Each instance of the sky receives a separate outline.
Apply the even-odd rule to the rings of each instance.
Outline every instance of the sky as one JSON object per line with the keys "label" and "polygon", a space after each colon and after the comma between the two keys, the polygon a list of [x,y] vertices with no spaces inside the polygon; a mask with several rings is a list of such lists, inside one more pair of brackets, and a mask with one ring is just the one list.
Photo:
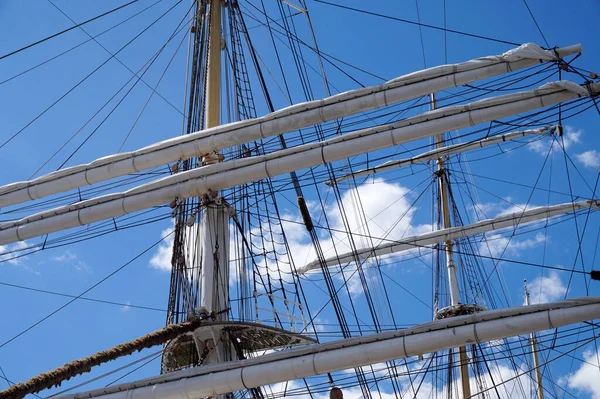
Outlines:
{"label": "sky", "polygon": [[[95,116],[95,112],[157,51],[177,26],[190,5],[186,2],[143,0],[83,27],[91,35],[97,34],[152,5],[140,15],[92,41],[79,28],[0,61],[0,141],[16,136],[0,148],[0,185],[15,182],[118,152],[131,150],[181,134],[187,44],[182,33],[172,40],[143,78],[151,87],[161,81],[140,118],[136,120],[152,91],[141,82],[112,114],[108,115],[117,98]],[[156,222],[13,259],[9,252],[42,242],[38,238],[0,248],[0,300],[4,305],[0,336],[0,376],[16,383],[70,361],[132,339],[164,326],[169,284],[169,239],[156,243],[171,230],[172,222],[164,217]],[[306,2],[321,51],[372,74],[346,68],[356,80],[349,79],[329,64],[325,64],[332,94],[383,82],[388,79],[428,67],[501,53],[515,46],[412,25],[371,15],[365,15],[311,0]],[[567,176],[562,150],[550,151],[550,140],[541,140],[500,157],[485,159],[487,153],[473,154],[471,172],[479,190],[478,206],[467,209],[466,218],[479,219],[516,211],[525,204],[543,205],[590,197],[600,165],[600,139],[597,132],[599,114],[593,108],[572,118],[565,125],[564,147],[573,163]],[[541,35],[523,0],[509,0],[502,2],[421,0],[365,2],[349,0],[342,4],[376,13],[437,26],[444,26],[444,7],[447,28],[516,43],[531,42],[563,46],[581,42],[584,52],[574,65],[600,73],[599,3],[592,0],[574,2],[531,0],[527,2],[541,30]],[[416,209],[408,210],[416,199],[410,189],[423,180],[424,174],[395,179],[388,173],[343,194],[342,202],[352,208],[353,196],[358,195],[368,215],[370,232],[397,238],[431,230],[431,213],[424,200]],[[490,245],[479,249],[525,262],[542,263],[568,269],[583,267],[577,256],[577,231],[585,230],[581,245],[587,271],[593,267],[599,221],[593,213],[588,222],[582,217],[576,227],[572,222],[518,236],[509,242],[504,235],[488,236]],[[47,0],[0,1],[0,57],[74,24]],[[570,274],[514,264],[500,264],[504,281],[497,283],[506,289],[506,305],[517,306],[523,303],[523,279],[527,279],[534,302],[561,300],[565,296],[600,295],[600,287],[577,276],[570,282]],[[418,261],[395,261],[383,267],[394,279],[388,282],[396,304],[411,303],[400,311],[409,324],[431,320],[431,271]],[[600,398],[599,369],[594,346],[584,346],[573,353],[587,362],[557,362],[552,371],[557,383],[578,398]],[[247,21],[255,46],[268,70],[267,81],[276,109],[305,100],[295,79],[290,81],[292,98],[287,98],[267,30],[248,16]],[[290,194],[280,205],[295,262],[301,265],[315,257],[294,204],[295,198]],[[101,2],[52,0],[73,21],[81,22],[124,3],[111,0]],[[342,230],[344,222],[330,198],[326,207],[310,202],[317,217],[327,214],[333,227]],[[326,95],[314,55],[306,52],[315,99]],[[321,279],[309,276],[304,286],[318,309],[326,299]],[[23,287],[77,296],[117,270],[119,270],[84,296],[112,303],[101,303],[32,291]],[[546,191],[528,198],[530,189],[478,177],[485,176],[530,185],[538,178]],[[83,381],[152,352],[148,351],[104,366],[75,381]],[[148,377],[157,373],[160,365],[156,360],[125,379]],[[174,4],[174,8],[123,51],[118,50]],[[39,211],[35,207],[17,211],[2,210],[1,221]],[[360,301],[363,289],[355,277],[350,279],[348,295]],[[21,76],[14,76],[83,42],[81,46]],[[303,15],[295,16],[300,35],[310,40]],[[66,91],[106,61],[100,69],[70,93]],[[319,316],[323,325],[335,321],[331,309]],[[353,230],[361,229],[361,222],[352,216],[349,224]],[[257,103],[258,114],[266,114],[266,104]],[[282,53],[282,61],[289,69],[292,59]],[[392,216],[409,212],[400,224]],[[360,393],[349,390],[346,397],[358,397]],[[168,72],[160,76],[174,53]],[[270,10],[276,0],[264,0]],[[348,245],[340,235],[337,245]],[[100,381],[85,388],[104,386]],[[119,55],[113,60],[106,49]],[[540,163],[549,162],[541,174]],[[333,245],[324,238],[324,249]],[[64,95],[55,106],[43,111]],[[88,137],[81,149],[71,154]]]}

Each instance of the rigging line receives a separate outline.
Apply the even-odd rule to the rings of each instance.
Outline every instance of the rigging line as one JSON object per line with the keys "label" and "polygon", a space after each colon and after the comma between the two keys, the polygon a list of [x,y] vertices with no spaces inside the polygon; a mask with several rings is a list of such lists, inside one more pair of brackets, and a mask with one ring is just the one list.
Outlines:
{"label": "rigging line", "polygon": [[[341,327],[345,330],[347,329],[346,320],[343,311],[343,305],[340,304],[337,294],[333,285],[333,281],[330,281],[329,274],[325,271],[327,277],[327,285],[330,296],[330,300],[332,303]],[[269,29],[273,45],[275,50],[286,88],[290,97],[289,88],[287,84],[287,80],[283,71],[276,44],[275,43],[273,33],[274,29]],[[318,254],[320,259],[323,258],[322,252],[318,238],[314,232],[311,232],[311,240],[316,253]],[[292,178],[297,195],[301,195],[301,190],[296,179]],[[289,30],[284,28],[291,46],[292,52],[294,49]],[[264,14],[266,18],[266,24],[270,27],[269,18],[265,10]],[[294,57],[299,74],[300,72],[300,68],[296,57]],[[307,95],[304,82],[302,82],[305,93]],[[343,336],[347,336],[348,332],[346,330]],[[360,379],[359,373],[357,368],[357,377]],[[264,11],[264,3],[261,1]],[[321,199],[318,190],[319,199]],[[346,285],[344,284],[340,289]],[[315,319],[311,319],[312,322]]]}
{"label": "rigging line", "polygon": [[5,146],[26,129],[41,117],[59,102],[63,99],[83,83],[112,59],[119,53],[127,47],[167,14],[175,8],[183,0],[180,0],[176,3],[164,13],[145,28],[116,52],[104,61],[90,73],[63,94],[51,104],[19,130],[1,144],[0,149]]}
{"label": "rigging line", "polygon": [[527,9],[537,28],[545,43],[548,49],[550,46],[538,23],[527,2],[527,0],[523,0],[524,3]]}
{"label": "rigging line", "polygon": [[[433,310],[432,306],[431,306],[422,300],[402,285],[399,283],[388,274],[382,271],[381,270],[381,274],[386,277],[392,282],[401,288],[401,289],[420,302],[429,309]],[[377,268],[381,269],[380,267]]]}
{"label": "rigging line", "polygon": [[[352,76],[330,60],[329,57],[352,68],[383,81],[389,80],[352,65],[326,53],[311,46],[302,40],[293,33],[288,31],[287,28],[276,22],[278,21],[270,17],[251,3],[247,3],[256,9],[265,16],[267,23],[261,21],[249,12],[244,12],[244,14],[265,26],[271,31],[288,38],[308,48],[316,54],[320,55],[323,59],[350,79],[362,87],[366,87]],[[285,33],[272,27],[272,26],[267,27],[269,19],[270,20],[283,29]],[[330,86],[337,90],[331,83]],[[287,48],[291,46],[286,44]],[[309,65],[314,71],[314,68],[308,64]],[[280,37],[279,39],[283,41]]]}
{"label": "rigging line", "polygon": [[[44,397],[44,399],[49,399],[81,387],[98,380],[118,372],[122,370],[144,361],[150,358],[150,362],[157,358],[156,357],[161,355],[164,349],[160,350],[141,358],[124,365],[118,368],[105,373],[101,375],[85,381],[81,383],[68,388],[59,392],[53,394],[49,396]],[[123,376],[107,385],[108,386],[122,378],[139,369],[139,367],[124,375]],[[148,363],[144,363],[143,366]]]}
{"label": "rigging line", "polygon": [[144,255],[173,234],[173,230],[167,234],[137,255],[87,289],[66,303],[31,325],[4,342],[0,345],[0,349],[26,333],[71,304],[107,280]]}
{"label": "rigging line", "polygon": [[[140,81],[148,87],[152,92],[154,94],[158,95],[162,99],[169,105],[179,113],[185,117],[182,111],[180,110],[173,104],[156,90],[158,85],[155,87],[150,86],[145,80],[140,77]],[[112,52],[103,45],[94,37],[84,29],[81,27],[79,27],[81,31],[85,33],[88,37],[96,43],[109,54],[112,55]],[[69,16],[51,0],[47,0],[50,4],[56,8],[59,12],[72,22],[75,24],[77,23]],[[131,73],[137,76],[137,74],[120,59],[115,56],[114,59]]]}
{"label": "rigging line", "polygon": [[[561,354],[550,359],[539,365],[539,367],[545,366],[558,359],[569,355],[573,352],[596,340],[600,337],[599,335],[596,335],[591,338],[584,340],[582,343],[571,349]],[[529,374],[534,368],[531,368],[525,371],[505,380],[501,381],[498,385],[503,385],[513,380],[517,379],[521,377]],[[482,394],[492,389],[494,387],[479,391],[478,394]]]}
{"label": "rigging line", "polygon": [[81,197],[92,196],[117,188],[129,186],[136,183],[140,183],[148,180],[167,175],[167,173],[162,167],[150,169],[149,172],[128,174],[107,183],[93,185],[89,188],[79,189],[79,193],[73,193],[65,194],[50,200],[46,200],[38,201],[33,204],[28,204],[0,212],[0,215],[6,215],[39,209],[46,209],[46,206],[59,205],[63,205],[77,201],[81,201]]}
{"label": "rigging line", "polygon": [[409,24],[416,25],[432,29],[456,34],[495,42],[517,46],[522,44],[489,37],[471,33],[450,29],[428,24],[421,23],[388,15],[368,11],[361,9],[341,5],[322,0],[313,0],[316,2],[348,10],[392,20]]}
{"label": "rigging line", "polygon": [[7,377],[2,367],[0,365],[0,371],[2,374],[4,380],[5,380],[9,387],[13,384]]}
{"label": "rigging line", "polygon": [[443,29],[444,27],[444,61],[446,65],[448,62],[448,56],[447,35],[447,19],[446,0],[443,0],[443,18],[444,24]]}
{"label": "rigging line", "polygon": [[[92,132],[88,137],[88,139],[96,132],[127,96],[141,79],[137,74],[134,74],[90,117],[76,132],[72,135],[41,165],[28,177],[31,179],[66,147],[95,117],[99,115],[104,108],[110,104],[112,100],[116,98],[122,90],[126,88],[129,83],[136,77],[138,77],[138,79],[121,99],[117,104]],[[138,71],[139,72],[143,71],[142,76],[147,72],[150,67],[156,60],[166,45],[162,47],[142,65]],[[70,158],[78,151],[79,147],[68,157]],[[58,168],[61,169],[64,163]],[[171,40],[170,38],[167,43]],[[65,163],[69,160],[67,159]]]}
{"label": "rigging line", "polygon": [[[15,384],[15,382],[8,379],[7,379],[5,374],[1,367],[0,366],[0,370],[2,370],[3,377],[0,377],[1,378],[5,380],[9,386],[10,387]],[[40,399],[44,399],[42,397],[34,393],[32,395]]]}
{"label": "rigging line", "polygon": [[[518,186],[520,187],[534,189],[532,186],[512,181],[507,181],[502,179],[494,178],[488,176],[476,174],[475,173],[463,172],[456,170],[451,169],[451,171],[456,171],[458,174],[462,173],[462,174],[498,182]],[[542,191],[549,193],[556,194],[563,196],[570,196],[570,194],[568,193],[558,191],[539,187],[535,187],[535,190]],[[575,195],[576,198],[585,198],[585,196],[579,195]],[[466,184],[468,182],[465,180]],[[483,187],[478,187],[481,189]]]}
{"label": "rigging line", "polygon": [[425,70],[427,68],[427,64],[426,59],[424,41],[422,28],[419,9],[418,0],[415,0],[415,2],[419,32],[420,40],[422,55]]}
{"label": "rigging line", "polygon": [[[577,218],[574,219],[576,234],[578,241],[578,247],[573,264],[572,270],[575,270],[577,263],[578,258],[581,256],[581,268],[585,273],[585,268],[584,259],[582,251],[582,241],[586,232],[589,218],[591,211],[591,207],[586,214],[585,220],[581,234],[579,234],[579,226],[577,222]],[[560,136],[562,141],[560,144],[563,150],[566,170],[566,173],[570,191],[572,192],[572,186],[571,179],[568,167],[566,150],[564,140],[564,136]],[[597,176],[593,191],[591,199],[594,199],[600,178],[600,174],[597,174]],[[572,282],[573,274],[571,274],[566,288],[565,297],[566,298],[566,293],[568,292]],[[586,294],[589,295],[589,290],[588,285],[584,284],[586,288]],[[571,193],[571,199],[574,197]]]}
{"label": "rigging line", "polygon": [[81,23],[51,35],[45,38],[30,44],[6,54],[0,56],[0,60],[1,60],[18,53],[49,40],[77,28],[110,14],[114,12],[124,8],[139,1],[140,0],[132,0],[132,1],[92,18],[85,21]]}
{"label": "rigging line", "polygon": [[[0,81],[0,85],[6,83],[31,71],[36,69],[41,66],[62,56],[78,48],[91,41],[93,39],[88,39],[42,62],[35,65],[2,81]],[[145,8],[129,17],[92,37],[93,38],[97,38],[134,18],[138,16],[159,3],[164,0],[158,0],[153,3]]]}
{"label": "rigging line", "polygon": [[[487,260],[497,261],[535,267],[542,268],[564,272],[574,273],[581,274],[588,274],[590,273],[578,270],[573,271],[570,269],[530,262],[521,261],[504,258],[500,258],[492,256],[489,256],[456,250],[454,253],[462,255],[469,255],[478,258],[489,259]],[[430,246],[415,244],[411,244],[413,247],[418,248],[428,249]],[[304,223],[292,220],[282,219],[283,222],[290,223],[302,224]],[[383,238],[380,240],[387,242],[395,242],[396,240]],[[329,230],[336,232],[345,232],[344,230],[331,228]],[[313,227],[321,229],[325,229],[324,227],[317,225]],[[354,235],[360,236],[360,233],[355,232]]]}
{"label": "rigging line", "polygon": [[[308,12],[306,15],[311,34],[317,54],[322,77],[325,89],[327,95],[331,95],[329,88],[329,83],[326,77],[319,49]],[[359,272],[359,277],[360,277],[367,302],[372,313],[374,312],[372,295],[369,291],[366,279],[361,269]],[[387,293],[384,282],[381,281],[385,295],[387,298]],[[356,194],[359,204],[362,210],[362,205],[360,205],[360,199],[357,192]],[[300,57],[302,62],[305,63],[304,59],[300,50]],[[338,133],[341,125],[341,120],[337,127]],[[341,203],[340,206],[343,213],[344,211],[343,206]],[[377,321],[377,317],[374,313],[374,321]],[[295,33],[295,27],[292,20],[292,25],[294,28],[294,35]],[[305,2],[301,3],[307,8]],[[376,297],[374,301],[378,301]],[[391,312],[391,306],[390,308],[390,314]],[[351,241],[352,237],[350,237]],[[389,297],[388,300],[389,305]],[[392,318],[393,320],[393,313]]]}
{"label": "rigging line", "polygon": [[[134,305],[127,303],[122,303],[111,301],[92,298],[82,297],[78,297],[82,300],[113,305],[124,307],[156,311],[161,312],[166,312],[166,310],[157,308],[144,306]],[[0,281],[0,285],[15,288],[58,296],[73,298],[75,298],[78,296],[66,294],[58,292],[41,289],[20,285]]]}
{"label": "rigging line", "polygon": [[128,376],[142,368],[159,358],[164,350],[162,350],[152,358],[147,361],[141,365],[132,370],[120,377],[112,381],[106,385],[104,386],[106,387],[110,386],[115,383],[124,378]]}
{"label": "rigging line", "polygon": [[[182,39],[166,66],[160,77],[153,88],[144,105],[120,146],[116,153],[120,153],[129,137],[145,111],[148,105],[154,94],[156,94],[162,97],[157,91],[158,87],[162,81],[167,72],[178,53],[188,34],[187,34],[182,37]],[[178,112],[182,114],[185,120],[186,116],[182,112],[178,110]],[[145,82],[140,76],[140,81]],[[147,87],[149,85],[146,83]]]}
{"label": "rigging line", "polygon": [[[181,33],[186,26],[183,24],[188,13],[186,12],[175,31],[171,35],[158,51],[153,58],[148,64],[145,68],[144,72],[143,72],[113,108],[98,125],[81,143],[61,164],[58,168],[59,170],[63,168],[68,161],[74,156],[101,127],[128,96],[141,80],[144,75],[148,72],[154,63],[160,56],[166,47],[177,35]],[[175,4],[178,5],[182,0]]]}

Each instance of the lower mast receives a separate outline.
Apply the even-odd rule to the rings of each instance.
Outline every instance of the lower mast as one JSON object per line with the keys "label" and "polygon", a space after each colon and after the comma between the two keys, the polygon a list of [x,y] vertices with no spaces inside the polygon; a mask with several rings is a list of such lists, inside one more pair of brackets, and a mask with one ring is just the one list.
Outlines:
{"label": "lower mast", "polygon": [[[220,321],[228,321],[229,281],[229,208],[218,192],[214,192],[202,198],[201,204],[204,209],[197,245],[201,250],[200,295],[200,314],[210,315]],[[209,0],[209,32],[206,86],[205,128],[211,128],[220,125],[221,77],[221,0]],[[232,360],[229,345],[225,345],[219,331],[213,331],[210,338],[204,342],[200,343],[199,352],[202,347],[207,354],[204,363],[218,363]],[[224,157],[219,153],[215,152],[205,155],[202,159],[202,164],[214,164],[220,162]]]}
{"label": "lower mast", "polygon": [[[454,260],[453,245],[452,241],[448,239],[444,244],[450,295],[451,308],[455,308],[461,306],[456,264]],[[440,204],[443,220],[443,228],[452,228],[450,214],[448,192],[448,183],[443,156],[437,159],[437,169],[436,173],[439,187]],[[458,348],[460,377],[463,395],[464,399],[471,398],[471,393],[468,365],[469,360],[467,354],[466,347],[462,346]],[[436,147],[439,149],[443,147],[443,134],[436,135]],[[431,93],[431,108],[436,110],[437,106],[435,93]],[[445,310],[443,309],[435,315],[436,319]],[[448,381],[449,385],[452,382]]]}
{"label": "lower mast", "polygon": [[[541,369],[539,363],[537,348],[537,343],[536,336],[533,331],[530,335],[530,340],[534,365],[536,380],[536,385],[537,399],[544,399],[544,392],[542,378]],[[525,285],[524,289],[525,293],[525,305],[530,306],[530,297],[525,280]]]}

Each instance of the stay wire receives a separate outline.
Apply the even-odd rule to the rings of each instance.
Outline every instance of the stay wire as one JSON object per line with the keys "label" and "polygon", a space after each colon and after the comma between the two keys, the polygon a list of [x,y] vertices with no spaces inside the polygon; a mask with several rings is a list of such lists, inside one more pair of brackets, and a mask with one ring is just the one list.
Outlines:
{"label": "stay wire", "polygon": [[61,31],[51,35],[45,38],[30,44],[6,54],[0,56],[0,60],[4,59],[8,57],[16,54],[56,37],[75,29],[94,21],[112,13],[119,10],[124,8],[139,1],[140,0],[132,0],[132,1],[99,15],[83,22]]}
{"label": "stay wire", "polygon": [[164,0],[158,0],[145,8],[117,23],[99,33],[84,41],[76,45],[33,66],[10,77],[0,81],[0,85],[4,84],[38,68],[68,53],[101,36],[109,32],[134,18],[160,3],[160,2]]}
{"label": "stay wire", "polygon": [[548,49],[550,46],[537,21],[527,2],[527,0],[523,0],[524,3],[534,23],[543,39]]}
{"label": "stay wire", "polygon": [[[138,370],[142,367],[155,360],[159,356],[163,353],[164,349],[155,352],[110,371],[96,377],[87,380],[79,384],[75,385],[56,393],[49,396],[44,397],[44,399],[49,399],[81,387],[116,373],[132,366],[135,364],[145,361],[142,365],[127,373],[110,383],[105,386],[109,386],[115,382],[125,377]],[[145,360],[150,359],[149,362]]]}
{"label": "stay wire", "polygon": [[[79,296],[80,301],[81,300],[100,303],[118,306],[122,307],[140,309],[156,311],[161,312],[166,312],[166,310],[152,307],[142,306],[130,304],[92,298],[83,297]],[[0,285],[8,287],[14,288],[47,294],[58,296],[73,298],[77,298],[78,296],[47,290],[31,287],[15,284],[0,281]]]}
{"label": "stay wire", "polygon": [[0,149],[4,147],[45,114],[52,108],[87,80],[111,60],[118,54],[132,43],[177,6],[183,0],[179,0],[170,8],[130,40],[123,46],[93,70],[77,83],[65,92],[52,103],[26,124],[20,129],[7,139],[0,145]]}
{"label": "stay wire", "polygon": [[337,4],[322,0],[314,0],[315,2],[325,4],[331,6],[361,13],[405,23],[425,27],[431,29],[447,32],[470,37],[516,46],[522,45],[519,43],[503,40],[476,34],[455,30],[409,20],[388,15],[382,14],[342,5]]}
{"label": "stay wire", "polygon": [[34,328],[39,325],[71,304],[110,278],[141,257],[154,248],[174,233],[172,231],[167,234],[137,255],[90,287],[66,303],[31,325],[4,342],[0,345],[0,349]]}
{"label": "stay wire", "polygon": [[[162,99],[176,111],[185,117],[181,110],[179,110],[176,106],[157,91],[157,87],[153,87],[143,79],[139,78],[141,82],[152,91],[152,94],[156,94]],[[92,40],[96,43],[104,50],[109,54],[112,55],[112,52],[98,41],[98,40],[87,31],[80,26],[80,30],[88,36]],[[56,8],[59,12],[72,22],[77,23],[67,14],[51,0],[47,0],[50,4]],[[117,57],[113,58],[120,64],[128,71],[133,74],[137,77],[137,73],[135,72],[120,59]],[[152,4],[151,6],[158,3],[158,2]]]}
{"label": "stay wire", "polygon": [[[98,125],[80,144],[60,165],[57,169],[62,169],[69,161],[88,141],[108,119],[128,96],[142,79],[142,78],[149,70],[154,63],[159,57],[168,44],[185,28],[184,22],[188,13],[186,13],[180,22],[179,25],[167,40],[165,44],[163,44],[154,57],[145,68],[145,69],[140,76],[135,75],[131,78],[138,76],[137,80],[132,85],[124,95]],[[166,12],[163,16],[174,8],[178,4],[183,0],[179,0],[173,7]]]}

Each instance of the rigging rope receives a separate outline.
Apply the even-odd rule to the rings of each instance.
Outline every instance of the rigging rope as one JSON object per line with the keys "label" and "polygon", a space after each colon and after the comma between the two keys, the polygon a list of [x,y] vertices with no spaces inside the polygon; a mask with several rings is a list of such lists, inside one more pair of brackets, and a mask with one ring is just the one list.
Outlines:
{"label": "rigging rope", "polygon": [[114,12],[124,8],[139,1],[140,0],[133,0],[129,2],[92,18],[61,31],[51,35],[47,37],[25,46],[6,54],[0,56],[0,60],[4,59],[8,57],[16,54],[56,37],[75,29],[101,18]]}

